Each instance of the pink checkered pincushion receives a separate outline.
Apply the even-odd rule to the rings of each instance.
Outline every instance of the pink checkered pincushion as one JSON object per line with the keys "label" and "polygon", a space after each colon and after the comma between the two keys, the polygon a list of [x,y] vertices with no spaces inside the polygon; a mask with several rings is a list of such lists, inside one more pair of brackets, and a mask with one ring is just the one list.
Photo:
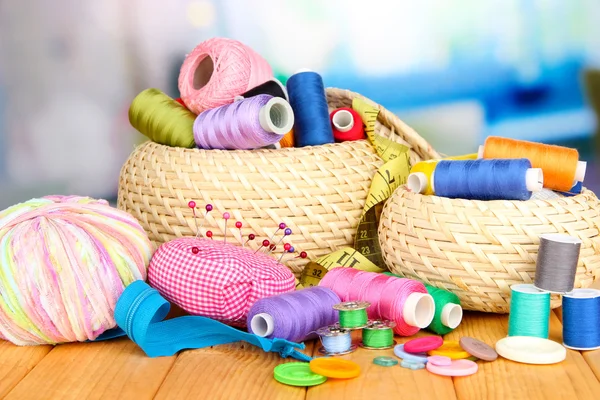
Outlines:
{"label": "pink checkered pincushion", "polygon": [[247,313],[252,304],[261,298],[289,292],[295,290],[295,277],[289,269],[272,258],[262,253],[255,253],[249,249],[214,240],[199,238],[180,238],[162,244],[152,257],[148,269],[148,278],[150,285],[156,289],[167,299],[192,315],[199,315],[215,319],[234,326],[245,326]]}

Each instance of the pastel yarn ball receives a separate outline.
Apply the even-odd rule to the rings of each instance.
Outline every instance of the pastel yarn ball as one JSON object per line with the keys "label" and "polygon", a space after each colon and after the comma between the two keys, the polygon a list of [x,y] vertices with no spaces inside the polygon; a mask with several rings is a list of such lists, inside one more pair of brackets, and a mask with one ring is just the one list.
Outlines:
{"label": "pastel yarn ball", "polygon": [[212,38],[201,43],[187,56],[181,68],[178,83],[181,97],[188,109],[197,114],[233,102],[235,97],[273,78],[272,69],[266,60],[249,47],[238,41],[226,38]]}
{"label": "pastel yarn ball", "polygon": [[252,250],[216,240],[186,237],[173,240],[162,244],[153,256],[148,267],[148,280],[151,286],[158,290],[162,296],[192,315],[198,315],[211,318],[233,326],[245,326],[250,307],[259,299],[293,291],[295,287],[295,277],[289,269],[272,258],[260,252],[255,254]]}
{"label": "pastel yarn ball", "polygon": [[116,326],[113,314],[116,302],[125,287],[132,282],[146,279],[146,268],[153,250],[153,246],[139,223],[129,214],[111,207],[106,201],[74,196],[48,196],[27,201],[8,208],[0,212],[0,337],[18,345],[51,344],[93,340],[105,331]]}

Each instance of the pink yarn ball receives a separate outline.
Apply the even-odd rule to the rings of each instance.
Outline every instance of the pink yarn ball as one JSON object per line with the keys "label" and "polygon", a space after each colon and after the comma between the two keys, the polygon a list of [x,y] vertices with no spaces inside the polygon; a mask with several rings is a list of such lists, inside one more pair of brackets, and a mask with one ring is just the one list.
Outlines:
{"label": "pink yarn ball", "polygon": [[197,114],[205,110],[232,103],[235,97],[273,78],[272,69],[265,59],[253,50],[240,42],[235,40],[224,38],[212,38],[201,43],[187,56],[181,68],[179,79],[179,89],[183,100],[188,108]]}
{"label": "pink yarn ball", "polygon": [[[152,258],[148,268],[148,280],[151,286],[158,290],[165,298],[193,315],[199,315],[215,319],[231,325],[244,326],[249,309],[258,299],[289,292],[295,290],[295,277],[289,269],[272,258],[262,253],[255,253],[249,249],[218,241],[199,238],[180,238],[162,244]],[[195,254],[191,251],[194,247],[200,250]]]}

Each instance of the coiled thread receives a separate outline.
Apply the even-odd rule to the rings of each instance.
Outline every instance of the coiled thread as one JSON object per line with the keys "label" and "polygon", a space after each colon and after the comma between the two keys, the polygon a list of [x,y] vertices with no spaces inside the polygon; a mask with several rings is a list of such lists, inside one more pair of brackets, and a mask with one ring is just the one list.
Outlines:
{"label": "coiled thread", "polygon": [[509,319],[508,336],[530,336],[544,338],[548,338],[549,330],[550,302],[550,293],[542,291],[530,284],[520,284],[511,286],[511,298]]}
{"label": "coiled thread", "polygon": [[577,350],[591,350],[600,348],[600,291],[595,289],[575,289],[574,291],[563,296],[562,304],[563,308],[563,341],[565,346]]}
{"label": "coiled thread", "polygon": [[293,75],[289,78],[286,84],[290,101],[295,117],[294,131],[295,139],[296,147],[312,146],[330,143],[334,143],[334,137],[329,117],[328,106],[323,81],[320,75],[314,72],[301,72]]}

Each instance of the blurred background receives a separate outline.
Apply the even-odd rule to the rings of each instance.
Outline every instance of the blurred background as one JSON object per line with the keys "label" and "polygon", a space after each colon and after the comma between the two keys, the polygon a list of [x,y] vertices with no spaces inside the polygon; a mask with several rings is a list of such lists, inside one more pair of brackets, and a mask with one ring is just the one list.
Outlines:
{"label": "blurred background", "polygon": [[116,196],[120,167],[142,137],[129,126],[126,112],[133,97],[147,87],[157,87],[176,98],[178,70],[187,52],[209,37],[224,36],[238,39],[262,54],[283,81],[298,68],[309,68],[321,73],[327,86],[347,88],[360,93],[385,106],[410,124],[439,151],[451,155],[474,152],[489,134],[575,146],[589,163],[585,185],[600,191],[600,174],[595,167],[597,126],[600,95],[600,0],[369,0],[127,0],[82,1],[78,0],[0,0],[0,208],[32,197],[57,193],[88,195],[110,199]]}

